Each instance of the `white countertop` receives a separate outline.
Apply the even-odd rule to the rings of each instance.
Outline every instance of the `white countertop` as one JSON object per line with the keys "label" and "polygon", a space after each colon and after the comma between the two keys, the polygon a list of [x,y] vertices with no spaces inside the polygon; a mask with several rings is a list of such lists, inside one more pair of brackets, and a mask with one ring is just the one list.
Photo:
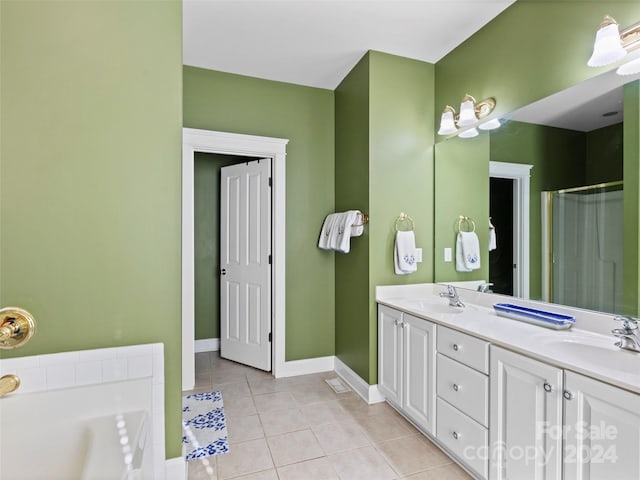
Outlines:
{"label": "white countertop", "polygon": [[[613,344],[618,340],[610,333],[611,329],[620,327],[611,314],[605,314],[557,305],[531,301],[497,295],[458,289],[459,298],[466,304],[464,310],[449,306],[448,299],[439,297],[440,292],[446,291],[446,287],[438,284],[417,284],[401,286],[381,286],[376,288],[376,298],[377,302],[438,324],[478,337],[491,343],[559,367],[583,374],[636,393],[640,393],[640,353],[620,349]],[[494,303],[510,303],[526,307],[542,309],[558,313],[573,315],[576,319],[574,326],[567,330],[554,330],[498,316],[493,309]]]}

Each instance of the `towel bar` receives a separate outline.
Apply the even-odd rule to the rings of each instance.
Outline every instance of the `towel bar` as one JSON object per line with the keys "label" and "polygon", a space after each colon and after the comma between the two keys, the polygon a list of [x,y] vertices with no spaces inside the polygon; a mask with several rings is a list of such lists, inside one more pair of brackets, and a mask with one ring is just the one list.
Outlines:
{"label": "towel bar", "polygon": [[359,227],[368,224],[369,219],[367,215],[361,212],[360,211],[357,215],[360,219],[360,223],[355,223],[351,226],[354,227]]}

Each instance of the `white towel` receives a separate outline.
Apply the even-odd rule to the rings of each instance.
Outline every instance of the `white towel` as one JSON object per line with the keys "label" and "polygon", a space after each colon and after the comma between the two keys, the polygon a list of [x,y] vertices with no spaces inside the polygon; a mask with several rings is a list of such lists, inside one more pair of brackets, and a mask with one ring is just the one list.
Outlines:
{"label": "white towel", "polygon": [[338,233],[335,250],[341,253],[349,253],[350,249],[351,228],[354,223],[356,223],[356,218],[359,211],[351,210],[341,214],[337,222]]}
{"label": "white towel", "polygon": [[459,272],[469,272],[480,268],[480,256],[479,241],[475,232],[459,232],[457,237],[456,248],[456,270]]}
{"label": "white towel", "polygon": [[331,234],[335,225],[335,222],[338,217],[338,214],[329,214],[325,219],[321,231],[318,243],[318,246],[320,249],[329,250],[331,249],[330,242]]}
{"label": "white towel", "polygon": [[397,231],[396,236],[394,250],[394,265],[395,273],[399,275],[406,275],[417,271],[415,239],[414,231]]}
{"label": "white towel", "polygon": [[489,220],[489,251],[495,250],[497,247],[497,241],[495,228],[492,223],[490,219]]}

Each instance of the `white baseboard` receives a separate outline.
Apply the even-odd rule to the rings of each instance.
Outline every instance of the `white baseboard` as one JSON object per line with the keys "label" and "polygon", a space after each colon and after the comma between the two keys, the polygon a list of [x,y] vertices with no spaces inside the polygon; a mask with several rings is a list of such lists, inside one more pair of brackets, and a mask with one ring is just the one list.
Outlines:
{"label": "white baseboard", "polygon": [[187,475],[186,468],[186,462],[184,457],[175,457],[177,458],[167,459],[165,465],[165,478],[168,480],[186,480]]}
{"label": "white baseboard", "polygon": [[370,385],[337,357],[335,357],[334,364],[334,369],[340,378],[346,382],[351,388],[369,404],[383,402],[385,399],[379,391],[376,385]]}
{"label": "white baseboard", "polygon": [[195,340],[194,351],[196,353],[206,352],[213,351],[220,351],[220,338],[209,338],[207,339]]}
{"label": "white baseboard", "polygon": [[276,370],[275,375],[278,378],[317,373],[334,370],[334,356],[326,356],[285,362],[281,367]]}

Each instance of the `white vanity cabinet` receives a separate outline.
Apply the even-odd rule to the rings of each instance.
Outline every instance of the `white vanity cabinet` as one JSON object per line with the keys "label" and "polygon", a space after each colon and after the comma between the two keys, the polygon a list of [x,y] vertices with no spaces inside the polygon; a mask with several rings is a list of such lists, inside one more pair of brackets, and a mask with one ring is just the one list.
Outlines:
{"label": "white vanity cabinet", "polygon": [[480,478],[488,478],[488,404],[489,400],[488,363],[488,342],[476,338],[454,330],[437,325],[437,371],[436,438],[453,453],[463,463]]}
{"label": "white vanity cabinet", "polygon": [[570,371],[565,371],[564,401],[565,415],[564,480],[585,479],[597,480],[601,479],[632,480],[640,479],[640,395],[604,383]]}
{"label": "white vanity cabinet", "polygon": [[491,480],[519,478],[569,480],[587,479],[596,480],[636,480],[640,478],[640,395],[573,372],[564,370],[499,347],[491,346],[490,429],[491,460],[490,473]]}
{"label": "white vanity cabinet", "polygon": [[425,432],[433,433],[435,403],[435,325],[428,321],[379,304],[378,309],[378,389],[386,399],[400,410]]}
{"label": "white vanity cabinet", "polygon": [[560,480],[562,476],[562,438],[561,431],[562,421],[563,381],[562,370],[552,366],[492,345],[490,351],[490,399],[490,478],[494,480],[503,479]]}

